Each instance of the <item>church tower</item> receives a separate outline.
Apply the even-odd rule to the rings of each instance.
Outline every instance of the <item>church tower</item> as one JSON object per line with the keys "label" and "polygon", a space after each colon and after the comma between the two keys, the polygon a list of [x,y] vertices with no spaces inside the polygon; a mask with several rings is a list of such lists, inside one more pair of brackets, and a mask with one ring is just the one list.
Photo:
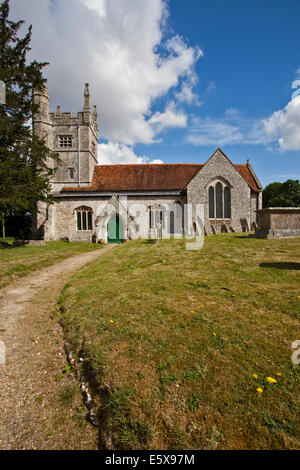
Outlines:
{"label": "church tower", "polygon": [[50,112],[50,102],[48,88],[34,92],[34,101],[39,104],[39,113],[35,116],[33,124],[34,133],[40,137],[43,137],[49,149],[59,154],[61,163],[53,178],[52,182],[53,192],[57,193],[64,187],[81,187],[88,186],[91,182],[94,166],[98,164],[97,158],[98,136],[98,117],[96,105],[91,115],[89,84],[85,84],[83,111],[77,113],[76,117],[69,112],[61,112],[60,106],[57,107],[55,112]]}

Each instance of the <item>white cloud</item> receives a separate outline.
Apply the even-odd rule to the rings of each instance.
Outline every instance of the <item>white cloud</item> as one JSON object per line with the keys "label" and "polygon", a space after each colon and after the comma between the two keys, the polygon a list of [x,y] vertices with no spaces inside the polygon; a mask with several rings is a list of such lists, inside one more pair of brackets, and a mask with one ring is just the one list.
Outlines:
{"label": "white cloud", "polygon": [[294,93],[293,91],[292,97],[292,101],[296,96],[300,95],[300,80],[297,80],[293,81],[293,82],[291,86],[292,89],[297,89]]}
{"label": "white cloud", "polygon": [[178,101],[183,103],[185,102],[191,105],[192,104],[200,105],[202,103],[200,103],[198,95],[193,92],[193,85],[192,85],[188,82],[184,82],[182,85],[181,90],[175,94]]}
{"label": "white cloud", "polygon": [[[275,111],[272,115],[264,119],[252,119],[245,117],[235,108],[226,109],[224,116],[217,118],[206,117],[204,118],[198,117],[193,119],[187,138],[187,142],[197,146],[216,145],[227,145],[243,144],[258,145],[256,144],[268,145],[273,152],[276,148],[282,152],[293,150],[300,150],[300,89],[292,94],[292,99],[283,109]],[[300,80],[295,80],[292,84],[292,89],[300,87]]]}
{"label": "white cloud", "polygon": [[151,162],[148,157],[144,156],[140,156],[136,155],[133,148],[119,143],[107,142],[109,143],[102,143],[98,145],[98,160],[99,164],[134,164],[157,163],[163,163],[162,160],[154,159]]}
{"label": "white cloud", "polygon": [[94,11],[101,17],[105,18],[106,14],[106,0],[83,0],[84,5],[88,7],[90,10]]}
{"label": "white cloud", "polygon": [[[199,80],[197,75],[192,68],[187,75],[187,77],[182,81],[180,90],[175,92],[175,96],[178,102],[182,103],[186,103],[192,105],[201,106],[202,104],[199,98],[199,94],[194,93],[194,88],[197,84]],[[203,54],[200,49],[198,52],[200,58]]]}
{"label": "white cloud", "polygon": [[174,102],[172,100],[167,106],[163,113],[157,112],[150,118],[148,122],[150,123],[155,133],[159,133],[166,129],[175,128],[183,128],[187,126],[187,117],[185,113],[177,110]]}
{"label": "white cloud", "polygon": [[285,180],[290,179],[298,179],[300,178],[300,174],[277,174],[275,175],[268,175],[268,176],[264,178],[268,180],[274,181],[276,178]]}
{"label": "white cloud", "polygon": [[[227,109],[222,117],[218,118],[204,117],[197,117],[191,120],[191,125],[186,141],[197,146],[234,144],[269,145],[269,149],[273,150],[276,148],[283,152],[291,150],[300,150],[300,67],[294,72],[297,79],[293,81],[291,87],[294,91],[292,95],[291,100],[283,109],[276,111],[270,116],[264,119],[251,119],[242,115],[238,109],[234,108]],[[211,91],[215,88],[213,81]]]}
{"label": "white cloud", "polygon": [[300,150],[300,96],[297,96],[290,101],[284,109],[276,111],[268,118],[263,121],[265,132],[270,141],[277,142],[281,151],[294,150]]}
{"label": "white cloud", "polygon": [[198,78],[195,72],[192,71],[187,78],[182,82],[180,91],[176,92],[175,91],[175,96],[178,102],[183,103],[188,103],[186,104],[192,105],[201,106],[202,102],[200,101],[199,96],[199,95],[193,92],[194,88],[198,81]]}
{"label": "white cloud", "polygon": [[187,142],[197,146],[217,145],[215,146],[242,144],[256,144],[267,143],[267,141],[261,121],[247,118],[237,109],[233,108],[229,108],[225,112],[224,116],[218,118],[204,117],[206,118],[196,117],[191,120],[191,124],[187,138]]}
{"label": "white cloud", "polygon": [[175,35],[166,42],[164,34],[168,13],[165,0],[11,0],[11,14],[14,19],[24,19],[27,25],[33,23],[32,50],[30,58],[51,62],[45,70],[54,108],[59,103],[64,111],[78,111],[82,109],[84,83],[89,81],[92,103],[98,104],[101,123],[101,135],[110,141],[117,142],[131,146],[139,142],[148,143],[155,141],[158,133],[170,127],[183,126],[184,122],[183,112],[172,112],[168,109],[152,116],[151,109],[153,103],[157,98],[165,96],[193,75],[195,63],[203,53],[198,47],[191,47],[180,36]]}
{"label": "white cloud", "polygon": [[197,118],[193,123],[193,127],[192,131],[188,137],[187,136],[187,141],[192,144],[198,146],[215,145],[236,144],[241,142],[243,138],[242,134],[239,127],[228,123],[221,120],[216,120],[209,118]]}

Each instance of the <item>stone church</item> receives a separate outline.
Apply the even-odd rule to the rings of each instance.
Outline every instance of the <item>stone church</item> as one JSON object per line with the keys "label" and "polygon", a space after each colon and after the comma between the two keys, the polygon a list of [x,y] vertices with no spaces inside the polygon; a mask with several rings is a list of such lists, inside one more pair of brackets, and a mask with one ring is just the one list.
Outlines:
{"label": "stone church", "polygon": [[[262,207],[262,187],[249,162],[242,164],[234,164],[219,148],[205,163],[193,164],[143,164],[101,165],[101,155],[97,156],[98,140],[98,117],[96,105],[91,112],[89,86],[85,84],[83,109],[74,116],[69,112],[62,112],[58,105],[55,112],[50,112],[50,101],[48,89],[35,92],[34,99],[39,105],[39,113],[35,117],[33,124],[34,133],[44,138],[48,148],[60,154],[61,164],[52,181],[52,189],[56,203],[49,206],[40,203],[34,224],[35,235],[46,240],[68,239],[72,241],[119,242],[133,238],[156,238],[159,229],[161,237],[189,235],[194,236],[200,233],[240,232],[252,229],[256,223],[256,211]],[[197,216],[197,207],[202,208],[201,219]]]}

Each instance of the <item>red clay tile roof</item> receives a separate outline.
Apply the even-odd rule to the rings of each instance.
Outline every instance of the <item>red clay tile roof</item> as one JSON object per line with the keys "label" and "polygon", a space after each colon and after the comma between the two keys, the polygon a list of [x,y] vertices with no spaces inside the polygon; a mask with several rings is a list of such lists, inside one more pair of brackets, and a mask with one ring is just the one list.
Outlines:
{"label": "red clay tile roof", "polygon": [[256,192],[261,191],[262,188],[258,186],[257,181],[254,176],[251,170],[247,164],[234,164],[234,166],[248,184],[252,190]]}
{"label": "red clay tile roof", "polygon": [[198,164],[130,164],[128,165],[101,165],[95,166],[92,181],[90,186],[85,188],[63,188],[63,191],[77,190],[94,191],[142,191],[173,190],[179,190],[184,189],[189,182],[203,166]]}
{"label": "red clay tile roof", "polygon": [[[62,188],[62,192],[72,192],[78,191],[82,192],[91,191],[95,192],[102,191],[154,191],[183,190],[197,173],[205,164],[129,164],[127,165],[99,165],[95,166],[92,180],[90,187]],[[234,166],[248,184],[253,191],[261,191],[247,164],[239,164]]]}

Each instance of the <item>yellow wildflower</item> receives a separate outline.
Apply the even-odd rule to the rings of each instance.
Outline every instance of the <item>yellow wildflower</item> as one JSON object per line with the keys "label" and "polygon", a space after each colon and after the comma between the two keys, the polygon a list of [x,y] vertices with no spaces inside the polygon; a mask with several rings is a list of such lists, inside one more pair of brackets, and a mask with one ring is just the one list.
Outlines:
{"label": "yellow wildflower", "polygon": [[114,320],[109,320],[111,321],[109,322],[113,324],[114,322]]}
{"label": "yellow wildflower", "polygon": [[133,319],[135,319],[135,317],[133,316],[130,317]]}
{"label": "yellow wildflower", "polygon": [[256,380],[258,377],[259,376],[255,373],[254,372],[253,376]]}
{"label": "yellow wildflower", "polygon": [[267,377],[267,381],[270,383],[277,383],[277,380],[271,377]]}
{"label": "yellow wildflower", "polygon": [[255,390],[259,393],[262,393],[263,391],[264,390],[260,387],[259,387]]}
{"label": "yellow wildflower", "polygon": [[216,334],[217,333],[213,332],[213,336],[216,336]]}
{"label": "yellow wildflower", "polygon": [[196,311],[192,310],[189,312],[194,314],[195,312]]}
{"label": "yellow wildflower", "polygon": [[275,375],[279,376],[283,375],[279,372]]}

